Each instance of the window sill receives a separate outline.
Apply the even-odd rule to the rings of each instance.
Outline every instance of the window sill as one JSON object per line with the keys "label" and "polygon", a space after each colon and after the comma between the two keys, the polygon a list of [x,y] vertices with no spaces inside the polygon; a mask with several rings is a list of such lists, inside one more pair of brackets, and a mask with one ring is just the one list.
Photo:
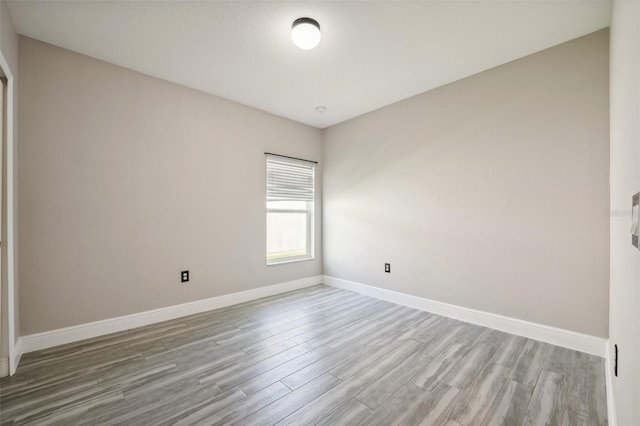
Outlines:
{"label": "window sill", "polygon": [[275,261],[268,262],[267,261],[266,266],[274,266],[282,264],[298,262],[305,261],[313,260],[316,258],[314,257],[303,257],[305,258],[300,258],[286,259]]}

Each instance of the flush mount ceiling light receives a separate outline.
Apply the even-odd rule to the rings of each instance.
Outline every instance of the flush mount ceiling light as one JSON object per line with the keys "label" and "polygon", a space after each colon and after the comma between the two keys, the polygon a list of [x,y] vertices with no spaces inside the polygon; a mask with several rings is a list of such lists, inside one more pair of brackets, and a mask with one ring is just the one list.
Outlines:
{"label": "flush mount ceiling light", "polygon": [[306,50],[312,49],[318,45],[321,39],[321,35],[319,23],[314,19],[306,17],[302,17],[295,20],[292,25],[291,35],[293,43],[300,48]]}

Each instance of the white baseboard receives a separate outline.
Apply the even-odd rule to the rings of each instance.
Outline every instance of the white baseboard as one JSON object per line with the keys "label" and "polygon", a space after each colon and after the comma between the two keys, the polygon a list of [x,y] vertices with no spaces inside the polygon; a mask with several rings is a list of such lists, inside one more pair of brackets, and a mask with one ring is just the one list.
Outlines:
{"label": "white baseboard", "polygon": [[1,358],[0,359],[0,378],[5,377],[9,375],[9,366],[8,357],[3,357]]}
{"label": "white baseboard", "polygon": [[156,323],[220,308],[319,284],[322,284],[322,275],[277,284],[192,302],[94,322],[23,336],[20,354],[27,353],[74,342]]}
{"label": "white baseboard", "polygon": [[562,329],[477,310],[462,307],[419,297],[328,276],[324,275],[323,280],[324,284],[349,290],[402,305],[448,317],[494,329],[548,343],[591,354],[602,357],[606,356],[606,339]]}
{"label": "white baseboard", "polygon": [[16,344],[14,349],[13,362],[9,367],[9,374],[12,375],[15,373],[18,365],[24,352],[23,351],[23,341],[21,337],[18,337]]}
{"label": "white baseboard", "polygon": [[611,362],[612,354],[611,355],[612,346],[610,340],[608,340],[606,346],[605,368],[606,388],[607,405],[608,421],[608,426],[617,426],[617,416],[614,397],[613,393],[612,376],[613,374],[611,366]]}
{"label": "white baseboard", "polygon": [[211,298],[134,314],[25,336],[18,339],[14,358],[16,367],[22,354],[147,325],[220,308],[323,283],[332,286],[349,290],[395,303],[533,339],[603,357],[607,355],[607,340],[597,337],[490,313],[462,307],[332,277],[324,275],[306,278]]}

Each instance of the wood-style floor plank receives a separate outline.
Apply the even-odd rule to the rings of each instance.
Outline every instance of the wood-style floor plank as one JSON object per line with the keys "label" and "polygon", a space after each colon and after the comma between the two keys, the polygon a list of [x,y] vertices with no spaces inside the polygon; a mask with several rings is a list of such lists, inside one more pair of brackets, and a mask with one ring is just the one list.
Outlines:
{"label": "wood-style floor plank", "polygon": [[453,405],[448,417],[456,421],[461,424],[470,425],[476,425],[481,423],[490,410],[491,405],[498,395],[506,380],[510,375],[512,371],[508,368],[497,364],[488,364],[476,379],[457,396],[455,405]]}
{"label": "wood-style floor plank", "polygon": [[566,406],[566,397],[568,385],[568,380],[566,376],[549,370],[542,370],[538,379],[539,385],[536,386],[529,404],[527,415],[523,424],[528,426],[531,425],[542,425],[561,424]]}
{"label": "wood-style floor plank", "polygon": [[332,411],[341,407],[344,403],[352,398],[362,389],[367,385],[354,377],[342,382],[291,414],[276,424],[283,426],[288,425],[292,426],[299,425],[316,424]]}
{"label": "wood-style floor plank", "polygon": [[211,413],[201,413],[200,419],[191,424],[211,425],[212,424],[228,424],[233,422],[237,422],[263,408],[292,391],[281,383],[277,382],[272,385],[222,410],[215,411]]}
{"label": "wood-style floor plank", "polygon": [[531,387],[535,386],[546,359],[548,353],[552,346],[544,343],[532,340],[528,340],[525,345],[517,360],[513,370],[513,380]]}
{"label": "wood-style floor plank", "polygon": [[512,380],[506,380],[492,404],[487,411],[483,420],[477,424],[482,426],[509,425],[521,425],[527,413],[528,404],[531,398],[532,388]]}
{"label": "wood-style floor plank", "polygon": [[415,352],[394,367],[394,368],[375,381],[357,396],[358,399],[369,407],[376,409],[387,399],[416,375],[423,366],[429,362],[430,357],[420,352]]}
{"label": "wood-style floor plank", "polygon": [[448,374],[443,378],[443,382],[459,389],[463,389],[468,387],[486,366],[496,350],[495,346],[482,343],[472,346],[471,348]]}
{"label": "wood-style floor plank", "polygon": [[370,414],[362,423],[364,425],[398,425],[420,402],[429,398],[430,393],[412,383],[408,383],[399,390],[390,398],[377,409]]}
{"label": "wood-style floor plank", "polygon": [[506,366],[507,367],[513,367],[518,359],[527,341],[524,337],[508,334],[498,348],[494,356],[491,360],[492,363]]}
{"label": "wood-style floor plank", "polygon": [[607,416],[606,407],[598,402],[606,399],[606,395],[605,378],[601,373],[604,368],[604,359],[587,354],[575,352],[573,355],[573,361],[569,380],[568,403],[568,408],[578,414],[590,419],[594,419],[600,424],[605,424]]}
{"label": "wood-style floor plank", "polygon": [[448,414],[455,404],[456,398],[460,392],[457,388],[449,386],[445,383],[441,383],[430,392],[428,392],[426,397],[421,399],[399,424],[400,426],[419,425],[442,426],[449,422]]}
{"label": "wood-style floor plank", "polygon": [[438,384],[442,381],[442,380],[470,349],[469,347],[462,344],[454,342],[436,357],[423,364],[422,371],[415,377],[415,384],[423,388],[429,392]]}
{"label": "wood-style floor plank", "polygon": [[348,425],[358,425],[374,411],[356,399],[352,398],[336,410],[323,419],[318,425],[319,426]]}
{"label": "wood-style floor plank", "polygon": [[25,354],[15,376],[0,380],[0,424],[5,425],[33,424],[44,425],[285,425],[368,425],[415,424],[453,426],[545,424],[573,426],[607,425],[604,361],[600,358],[337,289],[320,285],[135,329]]}
{"label": "wood-style floor plank", "polygon": [[315,379],[299,389],[295,390],[266,407],[243,419],[238,422],[233,422],[230,424],[254,425],[275,424],[302,408],[341,383],[341,381],[333,376],[327,373]]}

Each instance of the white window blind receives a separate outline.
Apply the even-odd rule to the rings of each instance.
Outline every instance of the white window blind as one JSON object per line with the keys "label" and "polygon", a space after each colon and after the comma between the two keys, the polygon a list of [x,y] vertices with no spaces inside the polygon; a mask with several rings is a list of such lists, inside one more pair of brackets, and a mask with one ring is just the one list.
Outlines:
{"label": "white window blind", "polygon": [[267,201],[314,201],[314,179],[315,163],[268,155],[267,158]]}

